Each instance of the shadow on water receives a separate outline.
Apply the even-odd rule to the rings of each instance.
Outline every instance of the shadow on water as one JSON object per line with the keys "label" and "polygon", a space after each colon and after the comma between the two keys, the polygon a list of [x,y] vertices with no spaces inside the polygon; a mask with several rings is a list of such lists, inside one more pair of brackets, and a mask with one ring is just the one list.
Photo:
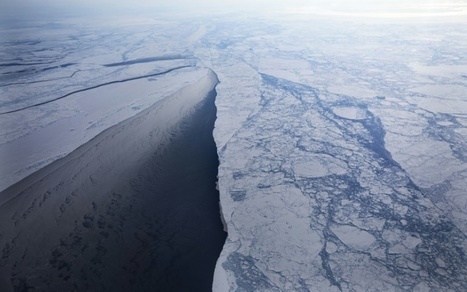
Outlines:
{"label": "shadow on water", "polygon": [[214,269],[216,262],[226,238],[220,218],[219,201],[219,194],[215,187],[217,178],[218,160],[216,147],[212,135],[216,113],[214,102],[216,94],[214,89],[207,100],[188,118],[183,121],[180,133],[174,136],[169,146],[163,152],[155,154],[140,172],[138,176],[130,182],[129,192],[139,201],[138,214],[131,220],[140,244],[131,251],[134,256],[126,264],[126,272],[121,275],[130,279],[132,288],[141,291],[211,291]]}

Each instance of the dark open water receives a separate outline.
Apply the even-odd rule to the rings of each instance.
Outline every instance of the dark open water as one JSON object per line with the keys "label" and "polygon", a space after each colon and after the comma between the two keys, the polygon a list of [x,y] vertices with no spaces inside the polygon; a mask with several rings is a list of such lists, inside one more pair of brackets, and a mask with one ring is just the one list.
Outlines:
{"label": "dark open water", "polygon": [[[215,187],[217,178],[218,160],[216,148],[212,135],[216,113],[214,102],[216,94],[214,89],[204,103],[200,105],[192,115],[185,118],[170,134],[170,142],[162,149],[156,146],[150,158],[134,162],[137,169],[114,185],[104,186],[98,194],[88,185],[83,185],[70,198],[69,205],[55,204],[62,216],[55,224],[61,227],[62,236],[59,241],[41,242],[33,237],[27,242],[13,242],[7,246],[22,245],[39,245],[44,247],[42,255],[30,254],[18,255],[3,249],[3,259],[14,264],[10,275],[3,275],[3,279],[10,280],[13,291],[123,291],[211,291],[214,269],[226,237],[220,218],[219,203],[219,194]],[[49,195],[61,202],[69,193],[58,189]],[[116,159],[112,168],[135,168],[121,163]],[[109,149],[103,145],[101,151],[119,151],[113,144]],[[83,205],[87,196],[92,198],[92,205]],[[75,160],[63,167],[71,167],[80,160]],[[54,226],[40,226],[45,230],[53,230]],[[101,163],[92,157],[88,163]],[[33,234],[35,230],[22,231]],[[0,287],[0,292],[5,291],[6,287]],[[39,191],[29,188],[32,193]],[[38,208],[36,212],[45,212]],[[75,186],[68,186],[68,191]],[[90,174],[81,174],[86,177]]]}
{"label": "dark open water", "polygon": [[131,181],[131,191],[138,198],[142,198],[141,215],[133,226],[150,226],[148,234],[143,234],[144,248],[138,247],[140,250],[133,267],[140,266],[121,276],[133,278],[135,291],[211,291],[214,268],[226,237],[220,218],[219,203],[219,194],[215,187],[217,178],[218,160],[216,147],[212,135],[216,113],[214,102],[216,92],[212,91],[208,99],[191,117],[184,120],[182,131],[174,137],[169,147],[161,153],[154,155],[137,178]]}

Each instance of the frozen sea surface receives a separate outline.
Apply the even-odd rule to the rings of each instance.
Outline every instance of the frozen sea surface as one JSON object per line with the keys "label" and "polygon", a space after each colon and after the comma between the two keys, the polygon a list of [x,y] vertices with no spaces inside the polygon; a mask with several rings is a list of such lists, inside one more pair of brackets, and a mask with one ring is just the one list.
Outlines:
{"label": "frozen sea surface", "polygon": [[[467,91],[467,22],[456,17],[401,19],[354,18],[310,15],[302,11],[265,16],[236,15],[169,19],[140,19],[123,28],[118,22],[83,25],[63,22],[43,36],[27,38],[36,28],[16,28],[14,41],[8,44],[8,54],[16,53],[17,59],[3,67],[1,112],[16,111],[12,114],[1,114],[0,157],[7,162],[1,177],[4,188],[73,150],[120,121],[141,113],[156,101],[160,101],[186,87],[189,92],[211,69],[219,79],[216,101],[217,116],[213,133],[219,158],[218,183],[222,216],[229,234],[215,269],[213,291],[464,291],[467,284]],[[39,203],[40,199],[23,201],[5,217],[18,219]],[[56,140],[55,146],[29,142],[38,133],[57,133],[68,138]],[[9,237],[0,237],[4,255],[10,255],[11,248],[19,259],[24,249],[15,248],[15,232]],[[26,146],[28,155],[6,155]],[[150,235],[136,233],[143,246]]]}
{"label": "frozen sea surface", "polygon": [[223,215],[228,228],[228,237],[217,266],[213,287],[215,291],[463,291],[467,284],[467,159],[467,98],[467,83],[465,78],[467,38],[465,21],[430,19],[415,20],[327,19],[299,14],[260,20],[231,19],[215,23],[194,53],[218,74],[220,81],[216,103],[219,112],[214,134],[220,158],[219,183]]}

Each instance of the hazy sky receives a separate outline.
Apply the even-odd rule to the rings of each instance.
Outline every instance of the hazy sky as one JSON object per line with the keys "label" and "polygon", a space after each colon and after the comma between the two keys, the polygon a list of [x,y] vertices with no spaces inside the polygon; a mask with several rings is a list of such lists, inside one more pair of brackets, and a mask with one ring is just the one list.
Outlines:
{"label": "hazy sky", "polygon": [[467,0],[0,0],[4,10],[11,10],[25,14],[57,9],[75,11],[97,11],[108,12],[127,9],[144,11],[150,9],[157,11],[167,10],[191,12],[216,11],[260,11],[269,10],[330,15],[339,15],[354,14],[359,16],[378,15],[426,14],[467,15]]}
{"label": "hazy sky", "polygon": [[200,7],[227,7],[233,9],[249,9],[253,8],[257,9],[261,8],[266,9],[280,7],[280,8],[289,7],[317,6],[322,8],[347,9],[351,8],[356,9],[391,7],[400,7],[417,5],[428,6],[452,5],[453,4],[467,4],[467,0],[371,0],[2,0],[0,5],[8,4],[13,5],[55,6],[58,7],[79,5],[96,7],[98,6],[111,8],[117,6],[126,6],[141,7],[154,6],[152,7],[162,6],[178,8],[191,7],[189,8]]}

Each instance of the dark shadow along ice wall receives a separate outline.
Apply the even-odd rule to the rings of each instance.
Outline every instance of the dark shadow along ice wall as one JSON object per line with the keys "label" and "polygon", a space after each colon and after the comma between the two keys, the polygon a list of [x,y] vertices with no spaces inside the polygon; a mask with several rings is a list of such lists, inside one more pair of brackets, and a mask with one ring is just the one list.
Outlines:
{"label": "dark shadow along ice wall", "polygon": [[0,291],[74,291],[210,291],[215,264],[225,239],[218,206],[219,195],[215,188],[218,162],[212,133],[216,112],[214,101],[217,78],[213,72],[208,71],[201,80],[184,88],[174,95],[166,98],[139,114],[105,131],[64,158],[55,162],[0,193]]}

